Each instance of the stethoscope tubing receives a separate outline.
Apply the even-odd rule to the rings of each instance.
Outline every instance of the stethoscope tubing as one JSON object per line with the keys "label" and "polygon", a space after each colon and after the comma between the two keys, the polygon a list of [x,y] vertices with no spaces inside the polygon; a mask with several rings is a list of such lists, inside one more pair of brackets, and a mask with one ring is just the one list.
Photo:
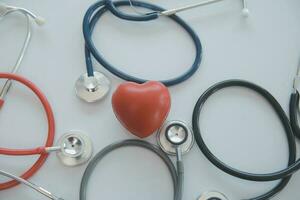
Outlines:
{"label": "stethoscope tubing", "polygon": [[291,126],[293,130],[294,135],[299,139],[300,139],[300,129],[298,121],[299,103],[299,93],[296,91],[295,91],[291,94],[289,108],[290,118]]}
{"label": "stethoscope tubing", "polygon": [[[53,146],[54,140],[55,128],[55,124],[54,115],[51,106],[46,97],[42,92],[35,84],[23,77],[15,74],[7,73],[0,73],[0,79],[10,79],[21,83],[31,89],[41,102],[44,109],[47,117],[48,127],[48,134],[46,142],[45,147],[41,147],[30,149],[14,149],[0,148],[0,155],[10,155],[17,156],[30,155],[41,154],[37,160],[26,172],[21,175],[21,178],[27,179],[34,175],[42,166],[49,155],[45,152],[45,148]],[[0,190],[8,189],[15,186],[19,184],[19,181],[14,180],[3,183],[0,183]]]}
{"label": "stethoscope tubing", "polygon": [[[296,146],[294,134],[288,118],[284,111],[278,102],[268,91],[264,89],[259,86],[249,82],[241,80],[228,80],[216,84],[211,87],[204,92],[198,100],[195,106],[193,114],[193,127],[195,139],[200,149],[209,161],[218,168],[226,173],[239,178],[251,181],[272,181],[282,179],[280,183],[268,193],[252,199],[258,200],[262,200],[267,199],[273,196],[280,191],[286,186],[290,179],[292,174],[297,171],[300,167],[300,160],[296,160]],[[289,159],[287,168],[276,172],[264,174],[257,174],[245,172],[242,171],[229,166],[216,157],[209,149],[205,143],[202,137],[199,125],[200,114],[203,107],[206,101],[211,95],[220,90],[229,87],[243,87],[247,88],[256,92],[266,99],[270,104],[276,113],[280,120],[284,128],[286,135],[288,143],[289,151]]]}
{"label": "stethoscope tubing", "polygon": [[175,167],[169,157],[158,147],[157,146],[147,142],[146,141],[138,140],[130,139],[132,140],[124,140],[107,146],[94,156],[94,157],[89,163],[84,173],[81,181],[80,190],[80,200],[86,200],[87,192],[87,188],[89,180],[94,170],[101,160],[107,155],[111,152],[117,149],[125,147],[138,147],[147,149],[154,153],[162,159],[168,168],[169,171],[171,175],[173,181],[174,195],[174,200],[181,200],[182,196],[182,192],[183,171],[183,167],[182,163],[176,165],[180,167],[180,168],[179,172],[182,173],[182,174],[178,174]]}
{"label": "stethoscope tubing", "polygon": [[[104,58],[101,54],[97,49],[92,39],[92,33],[95,26],[97,22],[102,15],[109,10],[111,11],[109,6],[107,6],[106,1],[102,0],[90,6],[85,15],[83,21],[83,33],[85,41],[85,51],[87,72],[88,76],[93,76],[94,69],[92,64],[91,53],[97,61],[107,70],[116,76],[124,80],[139,83],[143,83],[148,81],[125,73],[115,67],[107,61]],[[198,69],[200,65],[202,58],[202,46],[199,38],[193,29],[186,23],[182,19],[175,15],[169,16],[169,18],[173,20],[183,28],[191,37],[194,43],[196,51],[195,59],[192,65],[188,70],[178,77],[160,81],[167,86],[170,86],[178,84],[190,78]],[[139,7],[150,9],[156,11],[163,11],[164,9],[152,4],[147,3],[138,1],[132,1],[133,5]],[[117,1],[113,3],[115,7],[131,5],[128,1]]]}

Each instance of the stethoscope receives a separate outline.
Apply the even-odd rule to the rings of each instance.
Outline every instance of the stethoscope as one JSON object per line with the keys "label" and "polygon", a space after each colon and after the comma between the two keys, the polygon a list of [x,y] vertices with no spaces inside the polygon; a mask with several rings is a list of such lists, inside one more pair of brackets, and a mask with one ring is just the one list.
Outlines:
{"label": "stethoscope", "polygon": [[[107,61],[96,47],[92,39],[92,33],[97,22],[105,12],[109,11],[116,16],[122,19],[132,21],[147,21],[156,19],[162,16],[168,17],[175,22],[185,30],[191,38],[194,44],[196,51],[196,56],[193,64],[186,72],[174,78],[160,81],[167,86],[172,86],[180,83],[190,78],[197,70],[201,62],[202,54],[202,46],[199,38],[195,31],[183,20],[175,14],[182,11],[201,6],[203,6],[219,2],[224,0],[209,0],[194,4],[178,8],[167,10],[153,4],[137,1],[128,0],[122,1],[101,0],[88,8],[83,20],[83,33],[85,41],[85,54],[87,73],[81,75],[76,82],[75,89],[77,96],[87,102],[94,102],[104,98],[108,93],[110,89],[110,80],[102,73],[94,70],[91,55],[107,70],[116,76],[124,80],[138,83],[142,83],[148,81],[143,79],[127,74],[111,64]],[[135,8],[139,7],[152,10],[152,12],[144,14],[140,14],[137,10],[138,15],[129,15],[119,10],[118,8],[123,6],[131,6],[136,12]],[[243,0],[243,12],[244,16],[248,16],[249,12],[247,5],[246,0]]]}
{"label": "stethoscope", "polygon": [[[56,146],[53,146],[55,131],[55,123],[52,109],[46,97],[42,92],[35,84],[23,77],[15,74],[17,71],[22,61],[29,44],[31,36],[31,27],[30,18],[34,19],[37,24],[41,24],[45,21],[40,17],[38,17],[31,12],[25,9],[1,4],[0,9],[0,16],[4,17],[8,14],[15,12],[19,12],[25,15],[27,20],[27,32],[25,41],[22,48],[21,52],[15,65],[13,68],[12,73],[0,73],[0,79],[8,79],[2,89],[0,99],[0,108],[3,106],[5,97],[12,84],[11,80],[17,81],[30,89],[38,98],[42,104],[47,117],[48,127],[48,135],[45,146],[29,149],[14,149],[0,148],[0,155],[22,156],[29,155],[40,155],[38,159],[27,171],[17,178],[12,174],[2,171],[1,174],[15,179],[4,183],[0,183],[0,190],[7,189],[16,186],[20,182],[30,184],[24,181],[34,175],[41,167],[44,163],[50,152],[56,152],[57,156],[62,163],[67,166],[76,166],[84,163],[88,161],[92,154],[92,144],[90,138],[80,131],[70,131],[63,135],[58,141]],[[43,192],[43,189],[39,190]],[[48,197],[51,197],[49,193]],[[56,199],[54,196],[52,199]],[[46,193],[40,192],[44,194]]]}
{"label": "stethoscope", "polygon": [[[182,157],[182,155],[187,153],[192,147],[194,143],[194,137],[191,128],[184,122],[176,120],[172,120],[165,123],[159,130],[157,134],[157,142],[159,147],[155,145],[145,141],[139,140],[126,140],[109,145],[96,154],[94,158],[90,161],[86,169],[82,178],[80,190],[80,200],[86,200],[87,188],[89,180],[94,170],[99,162],[107,155],[113,151],[120,148],[127,147],[138,147],[146,149],[152,152],[162,159],[162,160],[166,165],[171,175],[173,181],[174,195],[174,200],[182,200],[183,191],[184,167]],[[176,168],[168,155],[172,156],[176,155],[177,160],[176,163]]]}
{"label": "stethoscope", "polygon": [[[261,182],[272,181],[281,179],[281,181],[272,189],[264,194],[254,198],[249,198],[252,200],[264,200],[272,197],[282,190],[283,190],[290,180],[292,175],[300,169],[300,159],[296,160],[296,145],[295,136],[300,139],[300,130],[298,121],[299,105],[300,63],[299,65],[297,74],[294,80],[294,90],[290,98],[290,110],[289,108],[290,120],[276,99],[265,89],[257,85],[247,81],[241,80],[229,80],[218,83],[212,86],[205,91],[198,100],[195,106],[193,114],[193,130],[195,139],[200,149],[209,161],[224,172],[241,179],[252,181]],[[230,87],[240,87],[249,89],[259,94],[269,103],[276,113],[280,120],[284,128],[288,142],[289,154],[288,167],[279,171],[273,172],[272,173],[256,174],[242,171],[226,164],[214,155],[207,146],[201,134],[199,119],[201,115],[201,111],[207,100],[215,93],[221,90]]]}

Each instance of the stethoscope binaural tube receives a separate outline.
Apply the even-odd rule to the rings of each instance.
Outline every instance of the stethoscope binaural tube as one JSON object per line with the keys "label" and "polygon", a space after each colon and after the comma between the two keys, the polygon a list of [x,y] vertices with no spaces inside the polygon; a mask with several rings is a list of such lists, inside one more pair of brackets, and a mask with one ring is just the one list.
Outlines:
{"label": "stethoscope binaural tube", "polygon": [[[282,108],[275,98],[266,90],[257,85],[246,81],[240,80],[228,80],[216,84],[212,86],[204,92],[198,100],[195,106],[193,114],[193,125],[194,135],[199,148],[210,162],[223,171],[235,177],[251,181],[271,181],[275,180],[282,179],[280,183],[268,192],[260,196],[255,198],[251,198],[251,200],[264,200],[270,198],[282,190],[286,186],[290,179],[292,174],[296,172],[300,167],[300,160],[296,160],[296,146],[294,134],[289,120],[287,116]],[[245,172],[241,171],[230,166],[223,162],[214,155],[209,149],[205,143],[202,137],[199,124],[199,120],[201,111],[206,101],[211,95],[220,90],[229,87],[242,87],[247,88],[256,92],[266,99],[270,104],[276,113],[280,120],[284,128],[287,137],[289,150],[289,159],[287,168],[276,172],[264,174],[257,174]]]}
{"label": "stethoscope binaural tube", "polygon": [[[16,7],[7,5],[0,3],[0,20],[4,18],[6,16],[13,13],[20,13],[24,15],[26,19],[27,31],[25,39],[21,50],[19,54],[16,62],[11,71],[11,73],[16,73],[18,70],[22,62],[29,45],[31,38],[32,33],[31,26],[31,19],[38,25],[40,26],[44,24],[45,20],[41,17],[36,15],[30,11],[24,8]],[[3,104],[4,100],[4,99],[10,88],[12,83],[10,80],[7,80],[4,85],[0,92],[0,109]]]}
{"label": "stethoscope binaural tube", "polygon": [[24,179],[7,172],[2,170],[0,170],[0,175],[5,176],[19,182],[20,183],[22,183],[27,186],[38,192],[48,198],[52,200],[64,200],[61,198],[57,197],[50,192],[40,186],[38,186]]}
{"label": "stethoscope binaural tube", "polygon": [[[176,8],[160,11],[162,10],[159,10],[143,14],[137,13],[139,15],[135,15],[127,14],[118,9],[114,2],[111,0],[105,0],[106,5],[109,10],[116,16],[122,19],[132,21],[147,21],[154,20],[160,17],[161,16],[168,16],[176,14],[176,13],[192,9],[198,7],[204,6],[217,3],[225,0],[206,0],[199,2],[183,6]],[[244,17],[248,17],[249,15],[249,9],[248,9],[246,0],[242,0],[243,10],[242,8],[242,13]],[[135,6],[139,7],[134,0],[128,0],[130,6],[135,7]]]}
{"label": "stethoscope binaural tube", "polygon": [[[45,145],[46,146],[42,148],[26,149],[14,149],[0,148],[0,155],[26,155],[41,154],[40,155],[38,159],[26,172],[21,175],[21,178],[26,179],[27,179],[34,175],[42,166],[46,160],[49,154],[45,153],[40,154],[41,151],[43,151],[44,148],[53,146],[55,130],[55,124],[53,112],[51,107],[50,104],[45,96],[40,90],[37,86],[36,86],[30,81],[20,76],[15,74],[5,73],[0,73],[0,79],[8,79],[20,82],[29,88],[36,94],[38,98],[41,102],[45,110],[46,116],[47,116],[48,128],[48,136]],[[0,190],[2,190],[10,188],[15,186],[19,184],[19,182],[15,180],[14,180],[3,183],[0,183]]]}

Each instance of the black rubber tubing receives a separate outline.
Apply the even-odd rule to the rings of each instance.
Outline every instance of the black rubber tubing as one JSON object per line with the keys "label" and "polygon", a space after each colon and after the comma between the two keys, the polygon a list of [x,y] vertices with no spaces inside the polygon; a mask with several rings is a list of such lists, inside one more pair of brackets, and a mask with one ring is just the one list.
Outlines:
{"label": "black rubber tubing", "polygon": [[[272,181],[282,179],[280,183],[274,188],[268,192],[260,196],[250,199],[253,200],[263,200],[268,199],[272,197],[280,191],[286,186],[290,179],[292,174],[297,171],[300,167],[300,162],[298,159],[296,162],[296,146],[294,134],[289,120],[287,116],[282,108],[275,98],[266,90],[261,87],[250,82],[245,81],[241,80],[228,80],[216,84],[212,86],[204,92],[198,100],[194,108],[192,121],[193,125],[194,136],[198,146],[203,153],[210,162],[224,172],[233,176],[243,179],[251,181]],[[209,149],[205,143],[202,137],[199,125],[200,114],[203,107],[206,101],[211,95],[220,90],[229,87],[242,87],[247,88],[256,92],[266,99],[270,104],[279,118],[284,128],[287,138],[289,150],[289,156],[288,167],[280,171],[266,174],[257,174],[245,172],[239,170],[227,165],[216,157]]]}
{"label": "black rubber tubing", "polygon": [[292,93],[290,99],[289,109],[291,125],[295,136],[299,139],[300,139],[300,129],[298,121],[298,116],[299,108],[298,110],[299,102],[299,93],[296,91]]}

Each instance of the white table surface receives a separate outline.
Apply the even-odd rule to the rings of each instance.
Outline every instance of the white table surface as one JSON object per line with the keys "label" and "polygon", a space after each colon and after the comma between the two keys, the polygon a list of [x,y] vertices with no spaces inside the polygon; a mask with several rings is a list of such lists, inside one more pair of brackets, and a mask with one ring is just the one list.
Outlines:
{"label": "white table surface", "polygon": [[[229,0],[218,4],[180,13],[181,17],[189,23],[200,36],[203,47],[203,60],[197,73],[190,79],[182,84],[170,88],[172,99],[172,108],[168,118],[187,121],[190,125],[194,105],[198,98],[208,87],[217,82],[234,78],[245,79],[260,85],[270,91],[287,112],[293,79],[300,54],[300,0],[249,0],[250,18],[246,20],[241,16],[241,0]],[[99,151],[107,145],[123,139],[134,138],[122,127],[113,114],[110,101],[112,92],[122,81],[103,69],[100,65],[95,64],[96,69],[107,74],[112,82],[112,90],[106,99],[98,103],[88,104],[78,99],[74,92],[74,83],[80,74],[85,73],[84,44],[81,26],[84,13],[95,0],[43,0],[0,0],[13,5],[25,7],[48,20],[44,27],[33,26],[33,38],[19,73],[36,83],[48,97],[54,110],[56,122],[56,139],[67,131],[72,129],[84,131],[93,139],[95,152]],[[257,173],[270,172],[281,169],[286,166],[288,156],[287,143],[282,126],[269,105],[255,93],[240,89],[232,88],[217,94],[207,102],[201,118],[201,126],[205,140],[214,153],[227,163],[240,169]],[[150,79],[160,79],[173,77],[182,72],[191,65],[195,55],[193,44],[185,32],[170,20],[164,18],[146,23],[137,23],[120,20],[107,13],[99,22],[93,36],[98,47],[109,61],[119,68],[137,76]],[[159,200],[172,199],[173,192],[170,178],[166,168],[159,159],[149,152],[135,148],[128,148],[111,153],[96,169],[90,181],[88,192],[88,200],[104,199]],[[42,144],[47,132],[44,111],[32,93],[19,84],[15,84],[7,97],[7,101],[0,113],[0,147],[34,147]],[[274,186],[278,182],[258,183],[241,180],[230,176],[220,171],[209,162],[196,145],[184,159],[186,172],[185,177],[184,200],[194,200],[203,192],[209,190],[223,191],[231,200],[245,199],[261,194]],[[41,185],[67,200],[78,200],[80,181],[86,165],[73,168],[63,167],[53,153],[41,169],[30,181]],[[7,19],[0,21],[0,36],[1,72],[8,72],[15,59],[24,37],[25,26],[23,19],[17,15],[10,15]],[[0,156],[1,168],[18,175],[31,165],[37,156],[21,157],[12,157]],[[45,198],[23,186],[18,187],[0,192],[0,200],[32,200]],[[300,182],[300,174],[296,173],[287,187],[274,200],[300,200],[299,186]],[[167,8],[197,2],[197,0],[158,0],[157,4]],[[155,135],[146,140],[155,143]],[[1,181],[8,180],[0,176]]]}

